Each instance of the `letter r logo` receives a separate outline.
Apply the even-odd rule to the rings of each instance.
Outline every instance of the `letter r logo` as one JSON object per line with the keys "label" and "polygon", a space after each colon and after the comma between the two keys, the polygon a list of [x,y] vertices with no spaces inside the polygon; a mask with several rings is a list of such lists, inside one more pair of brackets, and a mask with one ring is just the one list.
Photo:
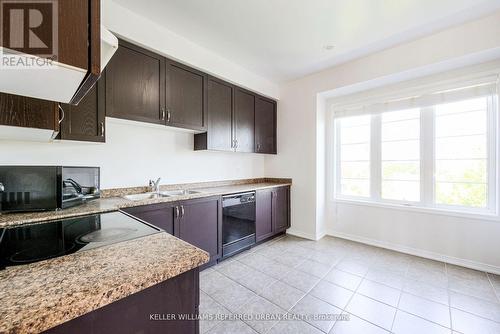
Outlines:
{"label": "letter r logo", "polygon": [[33,0],[29,1],[21,0],[0,0],[0,15],[2,31],[0,40],[1,46],[18,52],[35,55],[42,57],[53,56],[56,54],[57,44],[57,0]]}

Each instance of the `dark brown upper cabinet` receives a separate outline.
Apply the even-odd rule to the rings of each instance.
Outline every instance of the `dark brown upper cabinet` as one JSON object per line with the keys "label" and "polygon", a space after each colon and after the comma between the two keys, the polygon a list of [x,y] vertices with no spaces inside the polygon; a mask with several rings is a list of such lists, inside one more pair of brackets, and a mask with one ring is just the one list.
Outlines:
{"label": "dark brown upper cabinet", "polygon": [[124,41],[120,40],[118,49],[106,68],[106,116],[131,120],[160,124],[165,124],[167,118],[167,114],[165,108],[165,58],[159,55]]}
{"label": "dark brown upper cabinet", "polygon": [[195,150],[207,150],[230,151],[234,150],[233,146],[232,127],[233,99],[233,85],[213,77],[207,78],[207,132],[199,134],[195,134]]}
{"label": "dark brown upper cabinet", "polygon": [[166,63],[166,124],[171,126],[201,131],[206,130],[206,97],[205,90],[207,82],[207,75],[201,72],[173,61],[167,60]]}
{"label": "dark brown upper cabinet", "polygon": [[233,126],[234,130],[233,135],[234,145],[235,151],[240,152],[254,152],[255,140],[254,128],[255,116],[255,95],[240,88],[236,87],[234,90],[234,99]]}
{"label": "dark brown upper cabinet", "polygon": [[276,136],[277,122],[277,106],[276,101],[257,96],[255,102],[255,153],[277,154],[277,140]]}
{"label": "dark brown upper cabinet", "polygon": [[0,125],[52,130],[57,132],[59,129],[59,124],[60,114],[58,108],[58,104],[54,102],[9,94],[0,93]]}
{"label": "dark brown upper cabinet", "polygon": [[100,79],[84,97],[77,106],[68,104],[61,104],[64,115],[61,124],[60,135],[59,139],[66,140],[98,142],[105,142],[105,75],[102,75]]}

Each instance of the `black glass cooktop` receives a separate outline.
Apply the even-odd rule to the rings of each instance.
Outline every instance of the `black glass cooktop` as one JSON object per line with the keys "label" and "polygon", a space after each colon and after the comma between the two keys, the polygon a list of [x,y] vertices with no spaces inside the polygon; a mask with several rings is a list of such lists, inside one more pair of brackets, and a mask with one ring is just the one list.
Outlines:
{"label": "black glass cooktop", "polygon": [[0,229],[0,269],[10,266],[26,264],[87,250],[160,232],[160,229],[137,220],[121,212],[112,212],[59,220],[50,221],[38,224]]}

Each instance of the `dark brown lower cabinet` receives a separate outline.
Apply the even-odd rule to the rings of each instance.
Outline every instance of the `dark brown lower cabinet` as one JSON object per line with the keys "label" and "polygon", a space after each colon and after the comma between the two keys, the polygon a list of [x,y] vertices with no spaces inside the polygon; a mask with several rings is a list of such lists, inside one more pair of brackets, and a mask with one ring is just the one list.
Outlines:
{"label": "dark brown lower cabinet", "polygon": [[257,242],[264,240],[277,234],[283,232],[290,227],[290,186],[284,186],[269,189],[259,190],[256,193],[256,238]]}
{"label": "dark brown lower cabinet", "polygon": [[290,227],[290,186],[284,187],[278,187],[272,191],[272,202],[273,228],[275,233],[279,233],[284,231]]}
{"label": "dark brown lower cabinet", "polygon": [[215,264],[221,256],[222,220],[221,196],[211,197],[175,202],[148,205],[122,209],[122,211],[153,225],[163,229],[167,232],[199,248],[204,250],[210,254],[210,262],[201,267],[203,268]]}
{"label": "dark brown lower cabinet", "polygon": [[222,232],[221,228],[222,218],[222,213],[221,198],[218,196],[207,198],[197,199],[179,202],[180,216],[175,222],[174,229],[174,235],[183,240],[206,251],[210,254],[210,262],[203,267],[205,267],[216,263],[221,255],[221,240]]}
{"label": "dark brown lower cabinet", "polygon": [[176,219],[175,206],[173,203],[162,203],[160,204],[154,204],[141,206],[122,209],[125,212],[131,215],[148,223],[158,227],[164,230],[168,233],[174,235],[174,220]]}
{"label": "dark brown lower cabinet", "polygon": [[266,189],[264,190],[260,190],[256,192],[256,241],[259,242],[266,239],[274,234],[272,215],[272,189]]}
{"label": "dark brown lower cabinet", "polygon": [[[199,333],[199,323],[197,319],[199,312],[199,268],[189,271],[98,309],[55,327],[44,332],[50,334],[107,334],[111,333],[132,334],[152,334],[161,333],[194,334]],[[179,316],[190,316],[191,320],[179,320]],[[166,316],[174,315],[176,320],[166,320]]]}

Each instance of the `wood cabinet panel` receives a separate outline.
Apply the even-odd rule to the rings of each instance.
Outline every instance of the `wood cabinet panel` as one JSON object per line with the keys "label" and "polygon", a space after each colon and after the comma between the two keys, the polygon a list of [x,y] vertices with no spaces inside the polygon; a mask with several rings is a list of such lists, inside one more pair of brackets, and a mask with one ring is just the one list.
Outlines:
{"label": "wood cabinet panel", "polygon": [[260,190],[256,192],[256,241],[259,242],[273,235],[274,231],[273,228],[272,201],[272,190],[265,189],[267,190]]}
{"label": "wood cabinet panel", "polygon": [[[200,301],[199,290],[199,269],[196,268],[119,300],[48,330],[45,334],[105,334],[112,333],[135,334],[139,333],[144,334],[166,333],[185,334],[199,334],[199,322],[198,318]],[[168,321],[162,320],[152,321],[149,315],[157,315],[161,317],[174,314],[176,318]],[[180,320],[180,316],[190,316],[192,320]]]}
{"label": "wood cabinet panel", "polygon": [[212,261],[217,259],[221,256],[220,241],[221,217],[221,201],[220,197],[206,198],[179,202],[180,210],[180,218],[176,220],[174,230],[177,237],[202,249],[209,253]]}
{"label": "wood cabinet panel", "polygon": [[88,69],[89,63],[89,12],[90,0],[73,0],[71,1],[58,1],[58,57],[57,61],[69,65],[84,69]]}
{"label": "wood cabinet panel", "polygon": [[80,102],[76,107],[75,105],[63,104],[62,106],[65,116],[61,124],[60,139],[65,140],[87,141],[94,142],[105,142],[105,77],[103,74],[99,80]]}
{"label": "wood cabinet panel", "polygon": [[165,203],[161,204],[157,204],[126,208],[121,211],[123,211],[150,224],[151,224],[164,230],[168,233],[174,235],[174,231],[175,211],[174,204],[170,203]]}
{"label": "wood cabinet panel", "polygon": [[58,123],[59,117],[58,105],[56,102],[48,101],[10,94],[0,93],[0,125],[14,126],[23,127],[43,129],[48,129],[58,131],[59,127]]}
{"label": "wood cabinet panel", "polygon": [[161,56],[138,47],[124,41],[120,41],[120,46],[108,65],[106,69],[106,114],[107,116],[151,123],[165,124],[166,120],[165,107],[165,59]]}
{"label": "wood cabinet panel", "polygon": [[233,86],[225,82],[210,76],[207,81],[207,126],[208,132],[195,135],[195,150],[207,150],[205,149],[224,151],[232,151],[232,122],[233,100]]}
{"label": "wood cabinet panel", "polygon": [[265,99],[261,97],[256,97],[255,104],[255,152],[259,153],[276,154],[277,151],[276,146],[276,131],[277,125],[276,102],[271,100]]}
{"label": "wood cabinet panel", "polygon": [[167,101],[167,125],[198,130],[202,130],[206,129],[206,105],[205,98],[206,74],[172,61],[167,61],[166,68],[166,76],[167,80],[166,87],[167,91],[166,95]]}
{"label": "wood cabinet panel", "polygon": [[234,111],[233,115],[234,119],[234,130],[235,148],[237,152],[254,152],[254,133],[255,111],[255,96],[252,94],[239,88],[235,88],[234,95]]}
{"label": "wood cabinet panel", "polygon": [[277,187],[273,192],[272,211],[274,228],[274,232],[278,233],[283,231],[290,227],[290,187]]}

